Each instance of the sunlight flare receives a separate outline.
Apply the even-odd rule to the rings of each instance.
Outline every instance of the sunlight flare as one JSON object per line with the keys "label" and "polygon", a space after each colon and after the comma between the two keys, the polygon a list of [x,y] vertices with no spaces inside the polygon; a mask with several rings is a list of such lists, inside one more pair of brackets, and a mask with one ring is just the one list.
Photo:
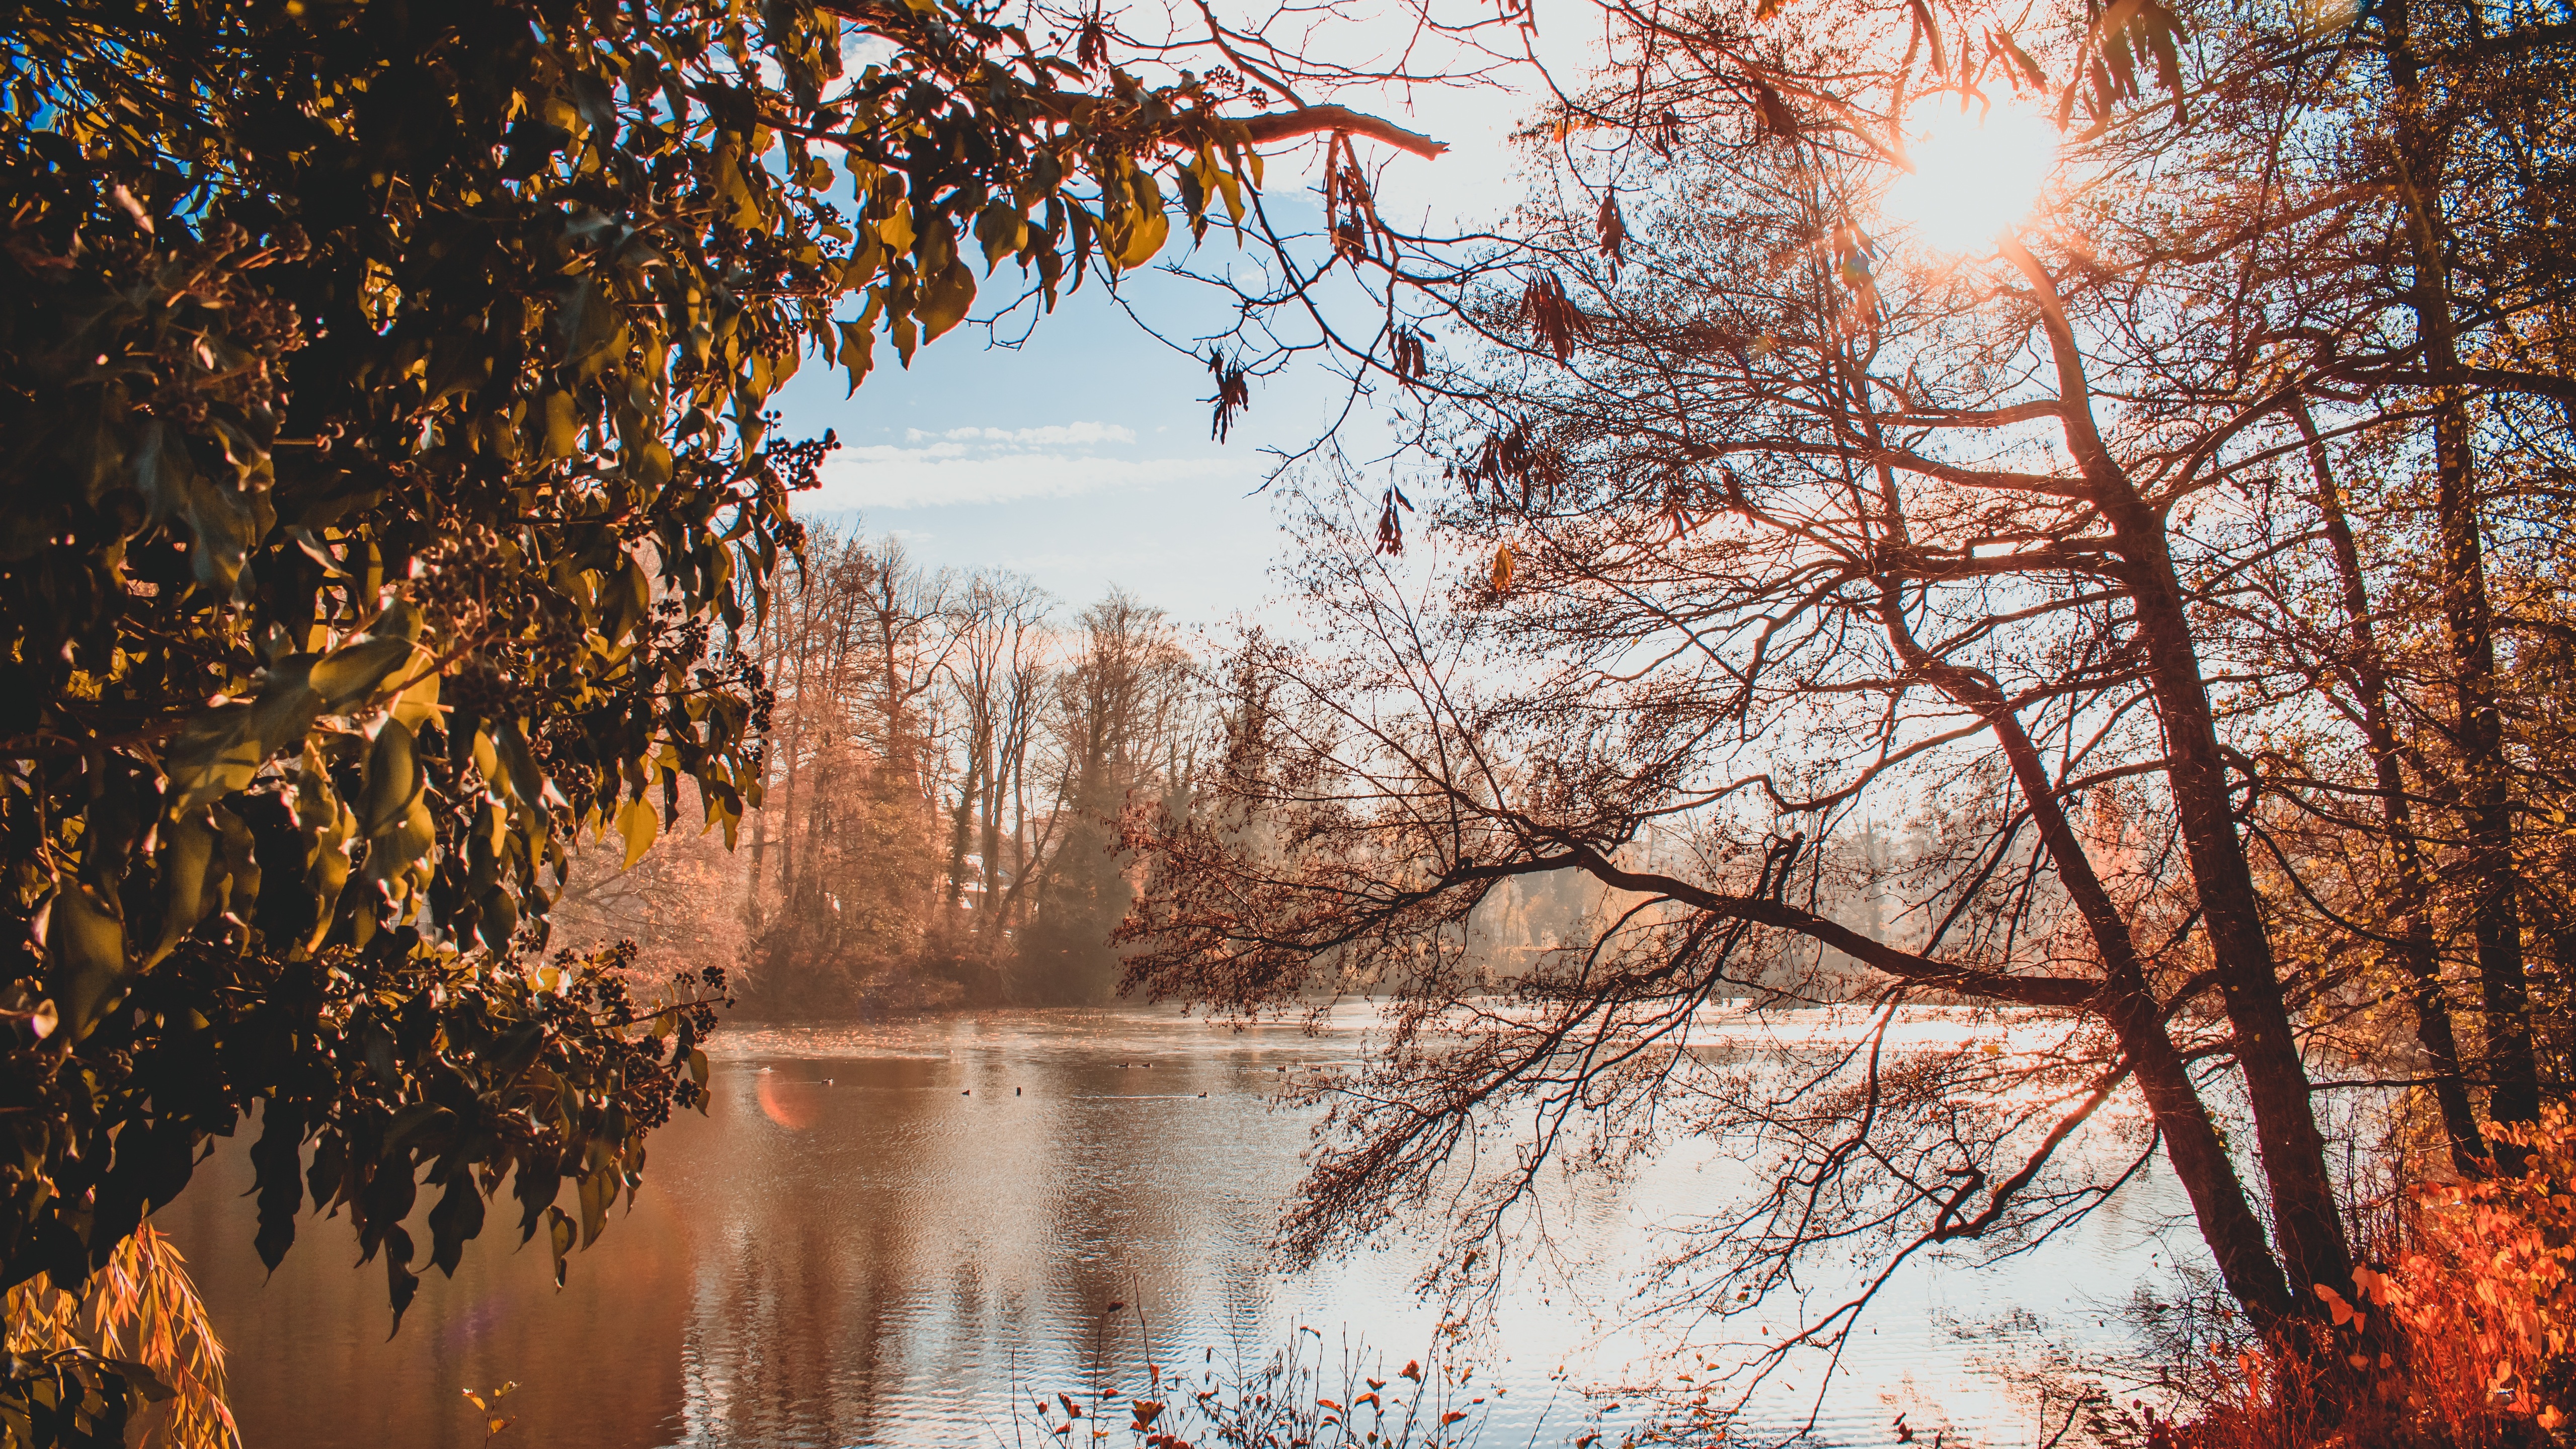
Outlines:
{"label": "sunlight flare", "polygon": [[1982,253],[1998,233],[2023,221],[2038,205],[2057,160],[2058,131],[2046,118],[2011,105],[1953,107],[1945,102],[1931,106],[1908,138],[1913,172],[1899,175],[1886,194],[1883,210],[1887,220],[1905,228],[1926,245],[1942,253]]}

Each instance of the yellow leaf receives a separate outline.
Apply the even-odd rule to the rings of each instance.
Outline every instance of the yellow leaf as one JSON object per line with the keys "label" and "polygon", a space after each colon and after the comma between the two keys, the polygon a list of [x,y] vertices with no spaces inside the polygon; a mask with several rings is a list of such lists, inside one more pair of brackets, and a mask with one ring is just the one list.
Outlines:
{"label": "yellow leaf", "polygon": [[932,279],[924,289],[916,314],[927,339],[935,339],[963,319],[971,308],[976,292],[976,286],[970,269],[962,260],[952,260],[946,269]]}
{"label": "yellow leaf", "polygon": [[434,722],[438,719],[441,677],[434,667],[434,659],[425,651],[418,650],[396,675],[418,672],[420,677],[403,690],[392,704],[393,716],[417,736],[426,724]]}
{"label": "yellow leaf", "polygon": [[915,238],[908,207],[899,205],[894,213],[878,225],[877,230],[879,236],[892,253],[899,256],[909,251]]}
{"label": "yellow leaf", "polygon": [[1514,556],[1507,542],[1498,546],[1492,565],[1491,576],[1492,586],[1497,593],[1508,592],[1514,577]]}
{"label": "yellow leaf", "polygon": [[578,445],[579,427],[573,397],[568,393],[557,391],[546,394],[543,400],[546,457],[557,460],[573,457]]}
{"label": "yellow leaf", "polygon": [[635,799],[621,809],[616,819],[616,825],[625,842],[624,868],[632,868],[655,841],[659,828],[659,816],[645,800]]}
{"label": "yellow leaf", "polygon": [[1146,264],[1159,252],[1169,235],[1169,220],[1164,210],[1164,199],[1152,174],[1140,167],[1131,171],[1127,184],[1133,207],[1123,240],[1110,260],[1122,270],[1131,270]]}

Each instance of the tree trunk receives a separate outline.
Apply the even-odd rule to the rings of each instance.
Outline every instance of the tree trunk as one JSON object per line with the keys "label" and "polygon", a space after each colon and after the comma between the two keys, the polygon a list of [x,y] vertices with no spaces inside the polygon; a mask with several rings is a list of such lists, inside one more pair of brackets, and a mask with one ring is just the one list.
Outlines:
{"label": "tree trunk", "polygon": [[945,892],[938,916],[943,925],[953,933],[963,926],[965,867],[972,823],[980,792],[985,789],[983,767],[984,755],[983,740],[984,728],[978,725],[970,742],[967,768],[952,814]]}
{"label": "tree trunk", "polygon": [[2439,210],[2445,140],[2428,122],[2419,65],[2412,50],[2407,0],[2391,0],[2382,12],[2390,73],[2397,90],[2397,146],[2392,159],[2407,216],[2414,274],[2410,300],[2427,371],[2434,377],[2436,504],[2447,642],[2450,649],[2467,850],[2462,869],[2469,885],[2485,1020],[2483,1066],[2490,1087],[2489,1116],[2500,1123],[2536,1120],[2539,1098],[2523,945],[2509,777],[2495,695],[2496,662],[2491,605],[2486,586],[2465,373],[2459,359]]}
{"label": "tree trunk", "polygon": [[2393,952],[2414,983],[2417,1038],[2427,1054],[2435,1097],[2456,1165],[2464,1170],[2487,1155],[2462,1075],[2452,1015],[2441,984],[2439,954],[2433,937],[2431,876],[2414,827],[2400,762],[2401,747],[2387,702],[2386,667],[2379,647],[2357,546],[2322,442],[2304,402],[2293,409],[2307,446],[2320,512],[2330,541],[2353,642],[2349,675],[2360,710],[2387,833],[2397,860],[2400,907],[2400,943]]}
{"label": "tree trunk", "polygon": [[2105,889],[2058,801],[2054,783],[2015,713],[1993,681],[1978,671],[1934,661],[1912,638],[1894,589],[1889,588],[1881,612],[1892,642],[1911,668],[1990,722],[2060,880],[2087,925],[2106,977],[2097,1005],[2133,1068],[2172,1164],[2193,1205],[2196,1221],[2228,1287],[2259,1328],[2269,1333],[2297,1311],[2279,1262],[2273,1257],[2228,1150],[2166,1029],[2164,1013],[2144,973],[2125,919]]}
{"label": "tree trunk", "polygon": [[983,953],[989,957],[999,946],[998,921],[995,910],[1000,900],[998,873],[1000,866],[999,824],[1000,804],[1004,794],[997,752],[989,726],[984,735],[984,749],[978,765],[985,780],[979,838],[981,886],[974,925]]}
{"label": "tree trunk", "polygon": [[2094,422],[2080,351],[2052,278],[2017,241],[2006,248],[2037,294],[2058,375],[2063,430],[2113,536],[2147,657],[2149,683],[2167,743],[2166,775],[2246,1086],[2290,1292],[2300,1311],[2321,1311],[2311,1291],[2321,1284],[2349,1297],[2351,1261],[2298,1042],[2291,1025],[2251,871],[2235,828],[2226,777],[2193,633],[2159,513],[2144,501],[2104,445]]}

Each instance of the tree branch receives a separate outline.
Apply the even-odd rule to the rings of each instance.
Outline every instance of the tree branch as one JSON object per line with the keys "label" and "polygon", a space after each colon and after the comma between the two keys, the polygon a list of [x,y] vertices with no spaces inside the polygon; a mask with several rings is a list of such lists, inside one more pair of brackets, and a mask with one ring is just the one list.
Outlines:
{"label": "tree branch", "polygon": [[1718,918],[1740,920],[1794,932],[1839,951],[1876,970],[1915,986],[2031,1006],[2082,1008],[2092,1003],[2103,983],[2081,978],[2017,976],[1958,965],[1904,952],[1829,919],[1768,897],[1727,896],[1672,876],[1623,869],[1586,845],[1573,845],[1554,863],[1572,866],[1617,889],[1662,895]]}
{"label": "tree branch", "polygon": [[1249,140],[1260,144],[1335,131],[1364,135],[1428,159],[1435,159],[1447,151],[1449,144],[1403,129],[1385,120],[1336,105],[1327,104],[1247,117],[1240,121]]}

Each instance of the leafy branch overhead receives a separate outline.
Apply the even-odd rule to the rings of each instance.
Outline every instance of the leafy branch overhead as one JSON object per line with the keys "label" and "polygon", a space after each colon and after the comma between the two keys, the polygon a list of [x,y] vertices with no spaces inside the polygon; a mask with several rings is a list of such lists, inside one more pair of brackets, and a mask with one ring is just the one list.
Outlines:
{"label": "leafy branch overhead", "polygon": [[263,1245],[284,1245],[309,1145],[316,1196],[350,1208],[403,1303],[414,1252],[398,1225],[418,1168],[448,1188],[432,1259],[446,1267],[513,1163],[524,1232],[575,1237],[552,1200],[566,1177],[580,1185],[584,1242],[663,1104],[702,1100],[706,983],[688,983],[672,1017],[624,1005],[618,958],[524,972],[577,841],[607,833],[631,856],[677,825],[683,779],[727,840],[758,799],[769,684],[736,643],[804,538],[790,508],[835,444],[778,438],[770,402],[810,350],[862,382],[884,337],[901,359],[958,324],[1006,265],[1048,306],[1095,267],[1116,274],[1244,215],[1264,145],[1312,134],[1367,135],[1429,154],[1437,144],[1335,106],[1274,110],[1227,75],[1140,80],[1095,36],[1071,60],[984,10],[958,3],[297,5],[225,1],[106,10],[63,2],[17,6],[0,50],[0,749],[12,961],[0,980],[6,1024],[0,1270],[72,1290],[186,1174],[199,1141],[261,1104]]}

